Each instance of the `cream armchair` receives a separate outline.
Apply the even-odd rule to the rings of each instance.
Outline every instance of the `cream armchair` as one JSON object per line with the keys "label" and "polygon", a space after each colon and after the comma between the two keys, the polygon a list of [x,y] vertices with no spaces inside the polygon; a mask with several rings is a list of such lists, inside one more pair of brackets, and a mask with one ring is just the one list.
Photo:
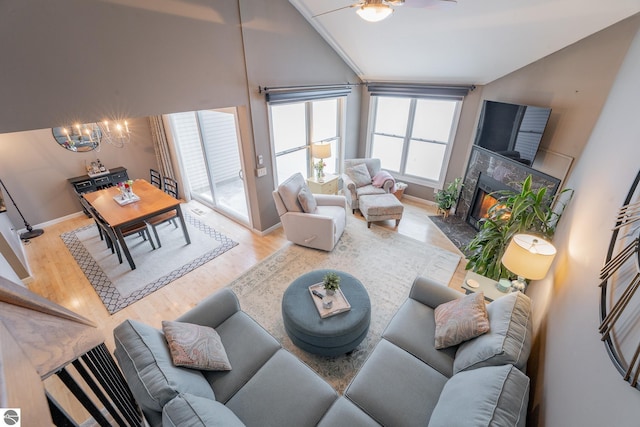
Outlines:
{"label": "cream armchair", "polygon": [[[345,160],[345,173],[342,175],[344,188],[344,194],[353,214],[359,207],[359,197],[365,195],[389,193],[394,186],[396,181],[391,177],[383,182],[382,187],[375,187],[372,182],[373,177],[377,175],[381,170],[381,163],[380,159],[374,158],[357,158],[355,159],[349,159]],[[363,163],[368,173],[359,173],[358,168]]]}
{"label": "cream armchair", "polygon": [[304,179],[301,174],[297,173],[281,184],[273,193],[275,204],[286,236],[288,240],[299,245],[327,251],[331,251],[342,235],[346,224],[346,200],[344,196],[328,195],[312,195],[308,188]]}

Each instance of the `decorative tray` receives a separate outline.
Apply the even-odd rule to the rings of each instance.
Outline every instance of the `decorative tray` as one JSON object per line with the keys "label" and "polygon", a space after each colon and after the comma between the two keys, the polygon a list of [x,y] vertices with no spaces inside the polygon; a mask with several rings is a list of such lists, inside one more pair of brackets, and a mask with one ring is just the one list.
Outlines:
{"label": "decorative tray", "polygon": [[[333,296],[326,296],[326,292],[322,283],[316,283],[316,284],[309,286],[310,295],[319,313],[321,318],[325,318],[344,312],[348,311],[352,308],[340,288],[338,289]],[[311,293],[315,290],[324,296],[324,298],[331,298],[333,304],[331,308],[323,309],[323,300]]]}
{"label": "decorative tray", "polygon": [[132,193],[131,197],[127,198],[122,195],[123,194],[118,194],[117,196],[113,196],[113,199],[121,206],[127,205],[136,202],[140,200],[140,197]]}

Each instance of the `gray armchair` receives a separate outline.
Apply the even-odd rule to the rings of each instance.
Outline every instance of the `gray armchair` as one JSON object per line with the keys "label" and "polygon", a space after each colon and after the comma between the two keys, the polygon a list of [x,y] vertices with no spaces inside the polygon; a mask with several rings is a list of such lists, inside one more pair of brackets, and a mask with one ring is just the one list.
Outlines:
{"label": "gray armchair", "polygon": [[[346,225],[346,202],[345,197],[336,195],[311,195],[304,179],[301,174],[297,173],[284,182],[272,193],[279,216],[286,236],[288,240],[299,245],[327,251],[331,251],[342,235]],[[300,203],[300,192],[307,193],[307,197],[312,198],[315,209]],[[305,213],[305,209],[312,211]]]}
{"label": "gray armchair", "polygon": [[357,158],[345,160],[345,172],[342,176],[344,185],[344,194],[353,214],[359,207],[359,197],[365,195],[389,193],[395,182],[392,178],[385,181],[382,187],[375,187],[370,180],[367,184],[365,180],[356,182],[352,177],[354,174],[349,170],[361,164],[365,165],[371,179],[381,170],[381,163],[380,159],[374,158]]}

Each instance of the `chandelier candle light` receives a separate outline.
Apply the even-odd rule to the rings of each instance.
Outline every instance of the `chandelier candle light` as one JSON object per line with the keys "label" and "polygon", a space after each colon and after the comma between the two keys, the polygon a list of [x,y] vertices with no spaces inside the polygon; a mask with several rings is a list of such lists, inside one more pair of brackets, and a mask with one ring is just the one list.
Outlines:
{"label": "chandelier candle light", "polygon": [[324,168],[327,164],[323,160],[331,157],[331,144],[324,144],[318,143],[312,145],[311,149],[313,158],[319,159],[317,163],[313,165],[316,170],[318,182],[324,182]]}
{"label": "chandelier candle light", "polygon": [[556,248],[549,242],[537,236],[526,234],[517,234],[511,240],[501,260],[503,265],[510,271],[519,277],[511,283],[513,290],[524,292],[526,285],[525,279],[538,280],[543,279],[546,275],[553,261],[556,254]]}

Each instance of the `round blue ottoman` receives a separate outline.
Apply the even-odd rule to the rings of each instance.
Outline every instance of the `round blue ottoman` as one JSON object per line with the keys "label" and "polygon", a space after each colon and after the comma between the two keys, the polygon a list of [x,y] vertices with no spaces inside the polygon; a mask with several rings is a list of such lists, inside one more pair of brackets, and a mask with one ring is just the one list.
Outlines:
{"label": "round blue ottoman", "polygon": [[[295,345],[307,352],[324,356],[336,356],[351,352],[361,343],[368,331],[370,323],[371,309],[370,299],[366,290],[359,280],[350,274],[334,270],[316,270],[305,274],[294,280],[284,293],[282,303],[282,313],[285,330]],[[320,317],[308,288],[314,284],[322,282],[324,275],[329,272],[335,272],[341,277],[340,288],[351,306],[349,311],[337,314],[324,319]]]}

